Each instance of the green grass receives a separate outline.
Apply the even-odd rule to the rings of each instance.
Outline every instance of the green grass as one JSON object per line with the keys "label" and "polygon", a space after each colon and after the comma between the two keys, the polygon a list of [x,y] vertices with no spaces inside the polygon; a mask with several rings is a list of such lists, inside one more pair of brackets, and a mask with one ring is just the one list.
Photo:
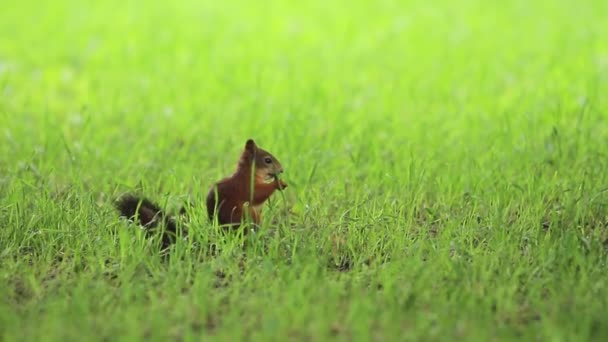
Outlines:
{"label": "green grass", "polygon": [[[608,1],[470,1],[226,1],[7,1],[0,14],[0,341],[153,339],[352,340],[605,340],[608,336],[608,29]],[[236,235],[223,236],[207,221],[202,203],[211,183],[232,172],[245,141],[250,136],[282,162],[289,188],[266,205],[263,229],[246,244]],[[118,218],[111,202],[126,192],[143,194],[172,211],[187,200],[193,201],[192,239],[175,244],[168,259],[134,226]],[[219,245],[219,254],[211,257],[207,241]]]}

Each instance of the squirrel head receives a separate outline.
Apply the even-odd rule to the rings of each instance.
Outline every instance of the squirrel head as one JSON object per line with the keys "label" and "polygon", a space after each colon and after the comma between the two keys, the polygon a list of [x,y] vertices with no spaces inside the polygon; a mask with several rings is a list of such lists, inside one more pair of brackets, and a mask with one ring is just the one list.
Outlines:
{"label": "squirrel head", "polygon": [[267,183],[270,183],[278,180],[278,176],[283,172],[283,168],[280,162],[269,152],[257,146],[253,139],[249,139],[246,141],[244,155],[245,153],[250,164],[253,160],[255,167],[255,177]]}

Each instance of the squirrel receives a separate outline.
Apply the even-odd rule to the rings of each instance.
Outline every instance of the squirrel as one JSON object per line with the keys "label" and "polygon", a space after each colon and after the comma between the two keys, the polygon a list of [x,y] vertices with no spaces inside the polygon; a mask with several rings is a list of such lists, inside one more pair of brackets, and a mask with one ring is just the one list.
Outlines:
{"label": "squirrel", "polygon": [[223,225],[238,226],[247,215],[258,226],[261,222],[261,208],[265,201],[277,190],[284,190],[288,185],[277,177],[284,171],[281,163],[269,152],[257,146],[252,139],[248,139],[237,165],[236,171],[230,176],[219,181],[209,190],[206,200],[207,211],[209,218],[213,219],[217,209],[218,224]]}
{"label": "squirrel", "polygon": [[[289,185],[278,177],[284,171],[281,163],[269,152],[257,146],[253,139],[248,139],[238,161],[236,170],[232,175],[217,182],[209,189],[206,199],[206,205],[208,217],[211,221],[216,217],[220,226],[236,229],[240,227],[242,222],[248,218],[256,225],[261,224],[261,209],[266,200],[277,190],[282,191]],[[173,238],[177,233],[177,224],[174,216],[165,214],[157,205],[145,198],[139,198],[130,194],[119,199],[115,205],[121,216],[132,219],[137,216],[141,225],[149,232],[156,228],[160,222],[164,222],[165,230],[162,236],[163,249],[173,243]],[[180,215],[186,214],[185,208],[180,209]]]}

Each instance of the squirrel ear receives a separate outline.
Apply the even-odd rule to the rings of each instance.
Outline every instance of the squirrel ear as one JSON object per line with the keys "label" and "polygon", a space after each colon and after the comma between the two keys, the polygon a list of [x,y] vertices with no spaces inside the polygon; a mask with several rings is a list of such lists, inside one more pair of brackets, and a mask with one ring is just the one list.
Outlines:
{"label": "squirrel ear", "polygon": [[251,152],[254,152],[256,148],[256,145],[253,139],[249,139],[246,141],[245,148],[245,149]]}

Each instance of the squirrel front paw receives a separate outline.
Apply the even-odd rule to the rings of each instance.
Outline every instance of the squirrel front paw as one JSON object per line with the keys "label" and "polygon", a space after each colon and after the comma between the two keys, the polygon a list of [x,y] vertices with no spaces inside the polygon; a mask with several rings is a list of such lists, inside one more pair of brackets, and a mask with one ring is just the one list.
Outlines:
{"label": "squirrel front paw", "polygon": [[279,179],[278,182],[278,189],[281,190],[282,190],[288,187],[288,184],[281,179]]}

